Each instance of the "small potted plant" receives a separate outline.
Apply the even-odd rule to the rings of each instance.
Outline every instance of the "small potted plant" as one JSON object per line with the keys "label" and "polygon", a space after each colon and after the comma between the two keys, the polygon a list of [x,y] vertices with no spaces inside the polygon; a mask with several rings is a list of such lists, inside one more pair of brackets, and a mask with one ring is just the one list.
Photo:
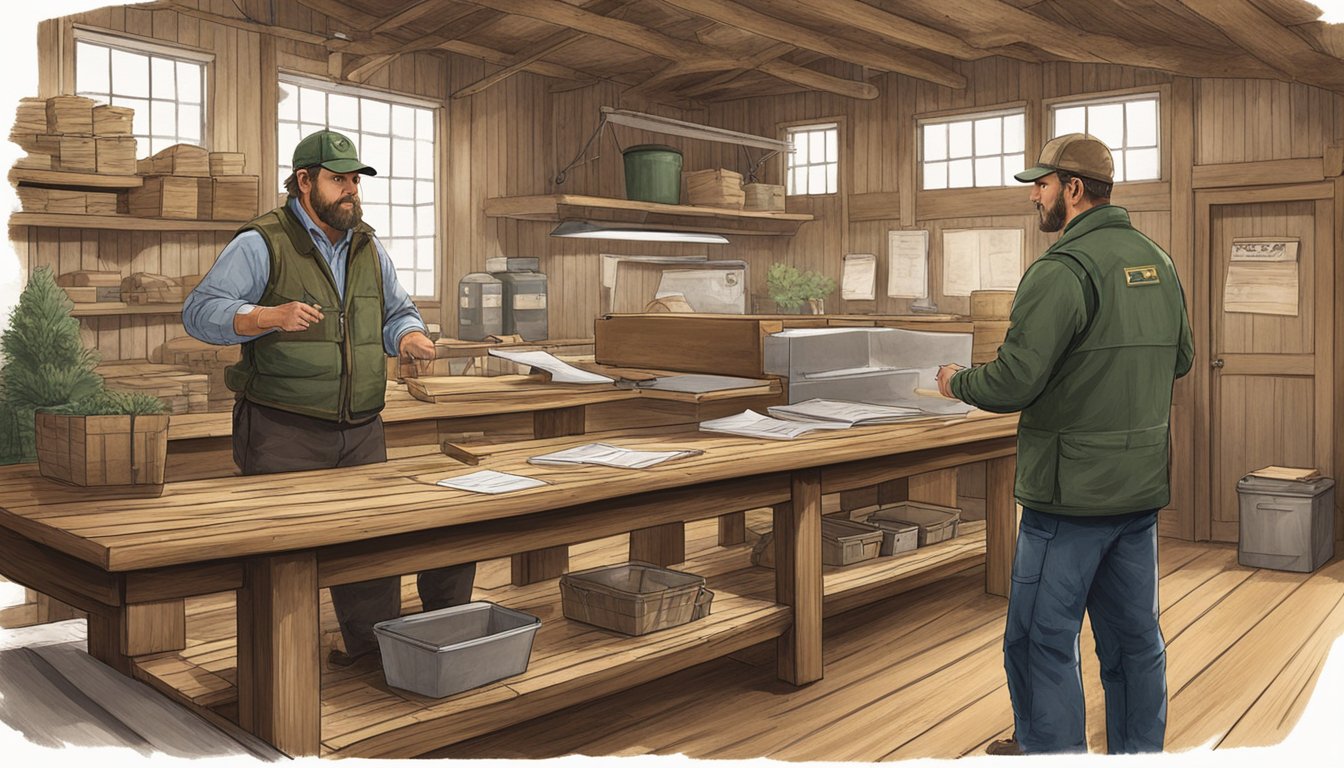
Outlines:
{"label": "small potted plant", "polygon": [[797,313],[806,305],[810,314],[824,314],[824,298],[835,290],[836,284],[832,278],[813,271],[800,272],[796,267],[782,263],[773,263],[767,271],[767,287],[770,297],[778,309],[786,313]]}

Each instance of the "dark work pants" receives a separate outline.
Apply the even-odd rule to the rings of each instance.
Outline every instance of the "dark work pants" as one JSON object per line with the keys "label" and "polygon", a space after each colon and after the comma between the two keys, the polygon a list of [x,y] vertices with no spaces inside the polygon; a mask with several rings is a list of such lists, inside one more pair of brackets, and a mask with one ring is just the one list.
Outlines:
{"label": "dark work pants", "polygon": [[[381,417],[358,425],[345,425],[271,408],[238,399],[233,412],[233,458],[244,475],[337,468],[387,461]],[[347,654],[358,656],[377,649],[373,624],[400,615],[400,578],[393,576],[329,588]],[[475,572],[475,562],[424,571],[417,576],[418,591],[425,610],[432,610],[470,602]]]}
{"label": "dark work pants", "polygon": [[1163,751],[1167,704],[1164,641],[1159,626],[1156,511],[1094,518],[1047,514],[1024,507],[1013,565],[1004,647],[1005,663],[1018,743],[1026,753],[1086,751],[1085,708],[1079,662],[1079,636],[1084,609],[1092,622],[1105,698],[1108,752],[1112,754]]}

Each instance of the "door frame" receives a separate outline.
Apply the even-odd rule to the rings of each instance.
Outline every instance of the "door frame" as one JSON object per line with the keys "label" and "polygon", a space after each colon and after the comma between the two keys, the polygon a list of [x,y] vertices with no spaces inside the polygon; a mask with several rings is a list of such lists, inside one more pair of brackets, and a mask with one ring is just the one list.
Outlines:
{"label": "door frame", "polygon": [[1191,374],[1195,376],[1194,451],[1194,520],[1196,541],[1212,540],[1213,435],[1211,431],[1214,400],[1213,376],[1211,366],[1215,328],[1212,313],[1215,285],[1212,273],[1212,210],[1213,206],[1283,202],[1313,202],[1316,254],[1314,354],[1315,414],[1330,412],[1334,422],[1325,429],[1316,430],[1313,450],[1323,466],[1334,465],[1334,476],[1341,479],[1341,456],[1335,445],[1341,416],[1332,363],[1339,358],[1342,329],[1336,332],[1340,318],[1334,304],[1337,255],[1343,251],[1334,227],[1337,211],[1344,207],[1344,179],[1321,182],[1195,190],[1195,239],[1194,258],[1196,281],[1191,319],[1196,346],[1195,364]]}

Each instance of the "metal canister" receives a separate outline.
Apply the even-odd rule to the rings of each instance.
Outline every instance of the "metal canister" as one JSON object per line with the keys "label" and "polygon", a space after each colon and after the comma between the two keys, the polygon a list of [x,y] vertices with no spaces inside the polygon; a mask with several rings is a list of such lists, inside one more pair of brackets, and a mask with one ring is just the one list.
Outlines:
{"label": "metal canister", "polygon": [[506,334],[504,322],[504,287],[500,280],[488,273],[479,272],[466,274],[459,283],[458,300],[458,338],[475,341],[484,340],[489,336]]}

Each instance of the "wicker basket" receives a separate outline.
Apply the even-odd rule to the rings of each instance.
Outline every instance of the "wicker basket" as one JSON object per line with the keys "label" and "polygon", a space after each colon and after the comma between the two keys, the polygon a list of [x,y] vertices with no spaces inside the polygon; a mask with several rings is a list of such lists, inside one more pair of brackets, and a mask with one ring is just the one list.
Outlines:
{"label": "wicker basket", "polygon": [[565,574],[560,577],[563,612],[566,618],[635,636],[681,625],[709,614],[713,593],[704,588],[705,580],[701,576],[662,568],[642,563],[628,563]]}
{"label": "wicker basket", "polygon": [[169,415],[125,415],[77,416],[38,412],[36,416],[36,442],[39,470],[44,477],[78,486],[163,486]]}

